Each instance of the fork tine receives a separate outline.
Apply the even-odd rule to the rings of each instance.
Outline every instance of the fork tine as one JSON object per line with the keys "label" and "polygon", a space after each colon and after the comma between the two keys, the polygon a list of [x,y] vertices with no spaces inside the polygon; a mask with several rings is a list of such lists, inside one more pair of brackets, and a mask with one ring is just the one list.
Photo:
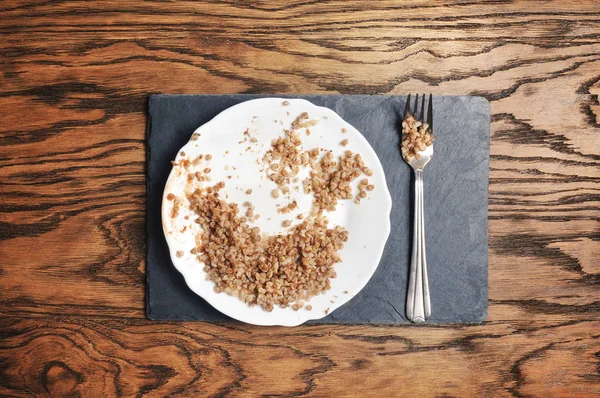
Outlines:
{"label": "fork tine", "polygon": [[431,133],[433,130],[433,121],[432,98],[432,94],[430,93],[428,106],[427,117],[427,124],[429,125],[428,129],[429,129]]}
{"label": "fork tine", "polygon": [[409,92],[406,103],[404,113],[404,117],[408,116],[410,113],[410,101],[411,95]]}
{"label": "fork tine", "polygon": [[425,94],[423,94],[422,97],[421,111],[421,115],[420,120],[423,125],[425,118]]}
{"label": "fork tine", "polygon": [[417,119],[417,115],[418,105],[419,96],[417,93],[414,107],[414,111],[413,114],[415,119]]}

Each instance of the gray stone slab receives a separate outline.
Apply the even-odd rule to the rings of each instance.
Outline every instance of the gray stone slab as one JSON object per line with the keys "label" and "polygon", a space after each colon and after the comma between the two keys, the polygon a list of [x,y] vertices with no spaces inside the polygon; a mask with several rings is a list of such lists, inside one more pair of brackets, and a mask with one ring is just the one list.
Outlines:
{"label": "gray stone slab", "polygon": [[[478,97],[448,97],[434,97],[435,156],[425,170],[425,207],[427,254],[431,294],[432,316],[428,323],[480,323],[487,317],[487,273],[488,255],[487,224],[489,165],[490,107],[486,99]],[[310,323],[394,324],[406,323],[405,305],[412,237],[413,176],[410,168],[401,158],[399,152],[401,114],[407,97],[401,96],[326,95],[281,96],[303,98],[317,105],[329,107],[358,129],[371,144],[382,162],[393,201],[391,233],[378,269],[366,287],[349,302],[324,318]],[[230,320],[188,289],[182,277],[171,263],[162,230],[160,216],[162,191],[171,168],[169,162],[187,141],[194,130],[230,106],[248,100],[273,95],[153,95],[149,101],[147,171],[147,281],[146,310],[148,318],[155,320],[182,320],[223,321]]]}

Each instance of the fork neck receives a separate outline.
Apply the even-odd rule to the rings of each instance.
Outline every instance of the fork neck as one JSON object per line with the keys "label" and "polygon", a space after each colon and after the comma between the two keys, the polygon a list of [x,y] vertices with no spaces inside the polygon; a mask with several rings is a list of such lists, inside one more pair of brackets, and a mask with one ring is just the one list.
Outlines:
{"label": "fork neck", "polygon": [[415,168],[414,170],[415,176],[415,180],[418,182],[422,182],[423,180],[423,168]]}

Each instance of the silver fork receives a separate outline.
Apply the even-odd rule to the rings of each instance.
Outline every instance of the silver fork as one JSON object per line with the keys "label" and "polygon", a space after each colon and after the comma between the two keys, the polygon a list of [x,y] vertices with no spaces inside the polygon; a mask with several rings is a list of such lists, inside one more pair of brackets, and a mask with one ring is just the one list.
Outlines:
{"label": "silver fork", "polygon": [[[406,311],[408,319],[415,323],[421,323],[431,316],[431,308],[427,272],[425,240],[424,205],[423,170],[433,155],[433,143],[424,150],[417,152],[419,156],[413,157],[408,163],[414,171],[415,175],[414,229],[410,276],[408,289]],[[426,123],[431,134],[433,130],[432,95],[430,93],[428,104]],[[420,122],[423,123],[425,115],[425,95],[423,94],[421,105]],[[419,97],[417,93],[414,108],[414,118],[419,121],[417,112]],[[404,116],[410,115],[410,94],[407,99]]]}

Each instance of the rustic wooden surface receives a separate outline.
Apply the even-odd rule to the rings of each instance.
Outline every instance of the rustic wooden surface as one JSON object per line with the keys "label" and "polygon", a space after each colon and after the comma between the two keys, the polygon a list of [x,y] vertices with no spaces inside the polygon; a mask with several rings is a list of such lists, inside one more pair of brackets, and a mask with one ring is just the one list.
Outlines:
{"label": "rustic wooden surface", "polygon": [[[375,395],[384,396],[598,396],[600,390],[600,6],[597,0],[548,2],[336,1],[302,0],[283,2],[221,0],[212,2],[45,1],[5,0],[0,3],[0,396],[156,396],[179,395],[202,396],[302,395],[321,396]],[[492,130],[489,229],[490,310],[488,323],[476,326],[319,326],[291,328],[263,328],[237,324],[155,323],[144,318],[145,188],[145,108],[150,93],[366,93],[399,94],[431,91],[435,94],[482,95],[491,100]]]}

